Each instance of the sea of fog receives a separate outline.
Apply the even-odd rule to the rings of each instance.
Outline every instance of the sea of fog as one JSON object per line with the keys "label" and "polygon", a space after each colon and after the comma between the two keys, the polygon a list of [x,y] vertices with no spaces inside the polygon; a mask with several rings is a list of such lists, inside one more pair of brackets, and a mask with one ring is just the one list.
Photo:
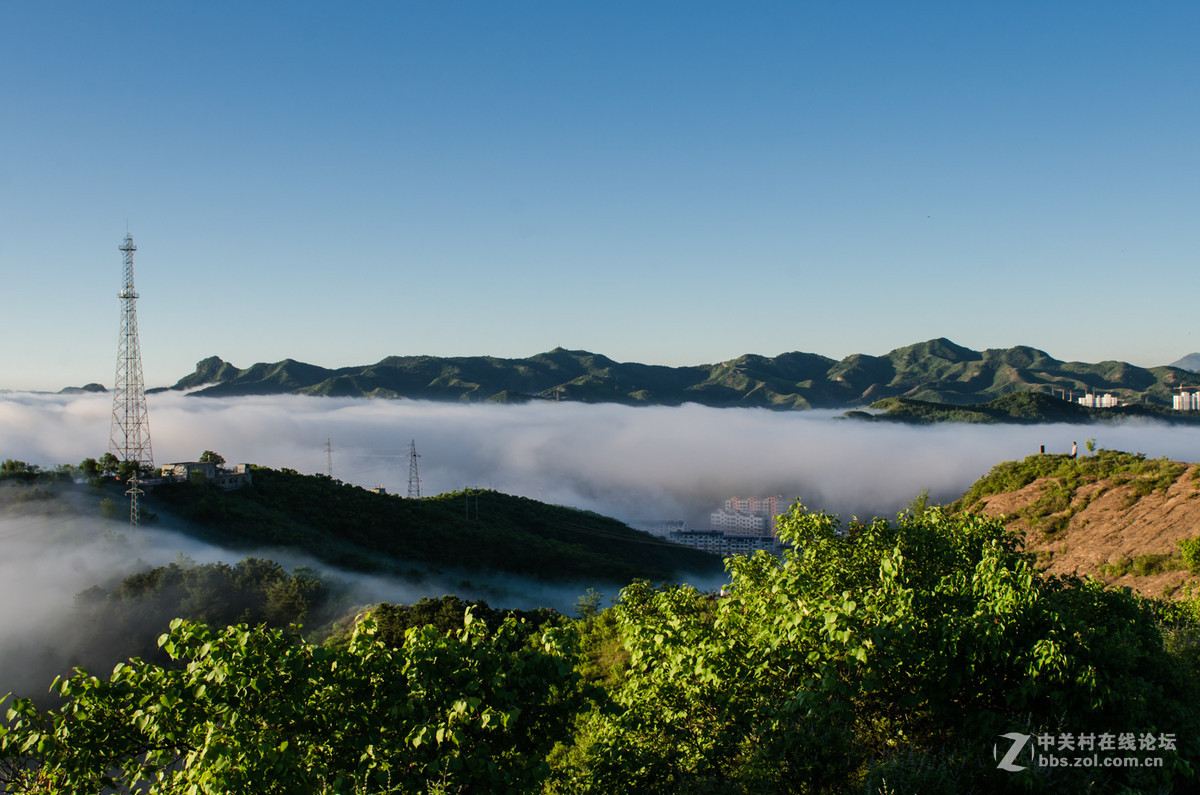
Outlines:
{"label": "sea of fog", "polygon": [[[850,421],[831,411],[777,412],[755,409],[714,409],[691,405],[676,408],[544,403],[513,406],[286,396],[216,399],[157,392],[147,397],[156,464],[194,460],[206,449],[218,452],[228,460],[323,474],[330,465],[337,480],[407,494],[410,443],[416,441],[422,495],[481,486],[626,520],[685,519],[692,527],[708,527],[708,515],[732,495],[783,497],[848,518],[895,514],[924,489],[939,504],[952,501],[995,464],[1038,452],[1066,452],[1092,435],[1099,446],[1189,461],[1200,460],[1200,428],[1178,428],[1143,422],[1090,426],[911,426]],[[551,606],[568,611],[581,593],[598,582],[552,586],[513,579],[464,586],[461,576],[449,572],[420,584],[337,572],[283,550],[230,551],[197,542],[167,526],[148,526],[135,534],[88,513],[55,515],[40,508],[33,513],[0,518],[0,695],[17,682],[48,681],[64,663],[59,643],[76,594],[92,585],[111,583],[135,569],[168,563],[181,553],[199,562],[235,562],[249,554],[275,559],[289,567],[306,562],[345,582],[356,604],[384,601],[404,603],[452,592],[505,607]],[[49,468],[105,453],[110,433],[111,396],[0,392],[0,455]]]}
{"label": "sea of fog", "polygon": [[[862,517],[893,514],[925,488],[935,502],[951,502],[996,463],[1036,453],[1043,444],[1048,452],[1066,452],[1092,435],[1099,446],[1191,461],[1200,459],[1200,430],[1144,422],[1091,426],[980,426],[949,424],[922,427],[844,420],[837,411],[777,412],[762,410],[537,403],[517,406],[282,396],[217,399],[158,392],[147,397],[155,463],[195,460],[205,450],[217,451],[228,461],[292,468],[303,473],[325,473],[331,461],[335,479],[407,495],[410,442],[416,441],[422,495],[479,486],[626,519],[686,519],[692,526],[707,526],[707,515],[732,495],[781,495],[816,509]],[[103,394],[70,395],[0,392],[0,456],[50,466],[98,456],[108,449],[112,396]]]}

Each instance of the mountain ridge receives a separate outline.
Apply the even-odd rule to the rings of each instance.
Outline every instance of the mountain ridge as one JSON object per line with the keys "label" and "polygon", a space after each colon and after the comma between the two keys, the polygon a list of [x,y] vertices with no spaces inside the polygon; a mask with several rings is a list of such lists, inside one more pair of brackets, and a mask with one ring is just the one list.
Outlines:
{"label": "mountain ridge", "polygon": [[240,368],[213,355],[197,363],[196,370],[168,388],[211,397],[274,394],[513,403],[544,400],[674,406],[692,402],[715,407],[745,406],[784,410],[863,407],[885,398],[903,398],[957,405],[985,402],[1015,392],[1110,392],[1125,401],[1169,406],[1174,389],[1200,383],[1200,377],[1186,369],[1169,366],[1142,368],[1120,361],[1065,362],[1031,346],[975,351],[941,337],[895,349],[881,356],[854,354],[839,360],[799,350],[770,357],[751,353],[718,363],[676,367],[615,361],[601,354],[558,347],[526,358],[389,356],[376,363],[331,369],[290,359]]}

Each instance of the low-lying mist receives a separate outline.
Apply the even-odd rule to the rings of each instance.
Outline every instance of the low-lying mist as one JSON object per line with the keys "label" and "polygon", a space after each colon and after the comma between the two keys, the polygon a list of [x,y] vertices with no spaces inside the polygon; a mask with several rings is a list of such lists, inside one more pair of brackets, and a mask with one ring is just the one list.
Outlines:
{"label": "low-lying mist", "polygon": [[[707,515],[733,494],[799,498],[809,507],[860,517],[894,514],[925,488],[937,502],[952,501],[996,463],[1038,452],[1065,452],[1091,435],[1101,447],[1194,461],[1200,453],[1200,429],[1141,422],[1094,426],[939,425],[922,427],[844,420],[837,411],[777,412],[755,409],[714,409],[689,404],[678,408],[544,403],[516,406],[282,396],[217,399],[156,392],[148,397],[155,462],[195,460],[204,450],[215,450],[228,460],[323,474],[328,469],[327,439],[332,447],[332,476],[347,482],[407,494],[409,442],[416,441],[422,495],[478,486],[594,511],[624,520],[684,518],[695,526],[707,526]],[[0,456],[48,466],[100,455],[107,449],[112,397],[101,394],[71,396],[0,393]]]}
{"label": "low-lying mist", "polygon": [[[250,556],[276,561],[290,571],[302,566],[319,576],[332,596],[326,609],[305,619],[306,630],[316,629],[374,603],[412,604],[423,598],[452,593],[466,599],[481,599],[496,607],[511,609],[553,608],[570,615],[575,602],[590,586],[615,597],[619,584],[596,582],[551,585],[516,576],[447,571],[423,572],[416,578],[343,571],[288,549],[228,550],[153,524],[134,529],[121,520],[104,520],[76,512],[89,506],[64,504],[82,501],[57,498],[19,507],[0,519],[0,696],[9,691],[45,702],[48,686],[55,676],[68,674],[73,666],[82,664],[98,675],[129,654],[129,638],[103,636],[104,628],[86,624],[95,613],[79,602],[97,597],[86,591],[96,585],[108,591],[128,575],[177,562],[182,564],[235,563]],[[143,628],[155,633],[166,631],[165,626]]]}

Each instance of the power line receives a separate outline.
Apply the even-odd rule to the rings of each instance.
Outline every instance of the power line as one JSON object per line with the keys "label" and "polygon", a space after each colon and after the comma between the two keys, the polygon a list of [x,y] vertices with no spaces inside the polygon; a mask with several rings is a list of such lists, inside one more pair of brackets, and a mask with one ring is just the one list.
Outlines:
{"label": "power line", "polygon": [[421,456],[416,452],[415,439],[410,442],[410,450],[408,454],[409,464],[408,498],[420,498],[420,483],[417,460]]}

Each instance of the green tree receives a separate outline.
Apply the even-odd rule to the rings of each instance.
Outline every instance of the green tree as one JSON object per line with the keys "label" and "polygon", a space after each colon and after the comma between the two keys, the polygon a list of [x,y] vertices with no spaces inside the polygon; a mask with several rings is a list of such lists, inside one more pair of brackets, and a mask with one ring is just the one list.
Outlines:
{"label": "green tree", "polygon": [[586,621],[595,618],[601,611],[601,606],[604,594],[599,592],[592,588],[588,588],[585,593],[580,596],[575,603],[575,607],[577,617]]}
{"label": "green tree", "polygon": [[115,477],[118,473],[121,462],[112,452],[105,452],[98,460],[99,472],[106,477]]}
{"label": "green tree", "polygon": [[79,466],[79,472],[89,485],[95,487],[102,484],[103,479],[99,463],[96,459],[88,457],[82,460]]}
{"label": "green tree", "polygon": [[199,462],[204,463],[212,463],[219,467],[223,467],[226,459],[217,453],[210,450],[205,450],[199,458]]}
{"label": "green tree", "polygon": [[7,459],[0,463],[0,479],[14,479],[31,480],[36,477],[39,472],[39,467],[25,462],[12,459]]}
{"label": "green tree", "polygon": [[1041,580],[1018,547],[1019,539],[995,520],[929,509],[843,528],[835,518],[797,508],[780,522],[780,535],[797,546],[780,559],[764,554],[729,559],[729,595],[719,600],[685,587],[654,589],[642,583],[627,588],[616,611],[630,662],[624,684],[614,693],[617,709],[597,714],[583,734],[588,758],[561,776],[601,792],[846,790],[863,781],[895,790],[1049,788],[1038,769],[1011,774],[981,763],[1002,733],[1138,731],[1176,733],[1180,744],[1161,770],[1073,770],[1065,787],[1156,787],[1189,772],[1200,754],[1195,738],[1197,685],[1165,648],[1153,610],[1135,595],[1077,579]]}
{"label": "green tree", "polygon": [[341,649],[309,645],[281,631],[236,626],[217,632],[205,626],[176,620],[159,642],[176,664],[162,668],[136,659],[117,667],[108,682],[80,672],[55,686],[65,702],[61,710],[41,712],[26,700],[16,699],[8,713],[8,726],[0,731],[0,785],[11,791],[98,793],[107,789],[164,794],[168,793],[529,792],[548,772],[544,760],[554,743],[566,738],[578,706],[569,632],[551,629],[529,644],[514,643],[515,620],[509,619],[493,634],[468,614],[461,630],[448,636],[431,629],[410,629],[400,650],[375,641],[372,620],[362,620],[348,647]]}

